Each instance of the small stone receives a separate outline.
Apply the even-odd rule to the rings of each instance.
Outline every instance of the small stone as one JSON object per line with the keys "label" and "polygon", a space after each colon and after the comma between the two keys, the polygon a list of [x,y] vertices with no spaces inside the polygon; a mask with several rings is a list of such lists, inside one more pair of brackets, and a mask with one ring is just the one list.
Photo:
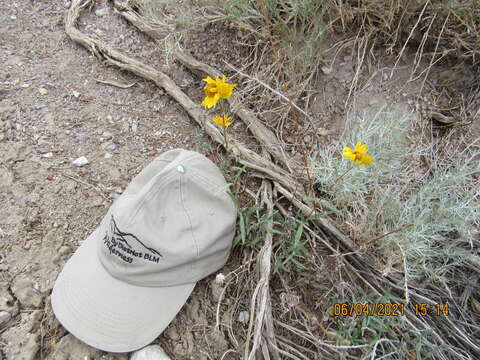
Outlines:
{"label": "small stone", "polygon": [[5,324],[11,319],[11,314],[9,312],[5,311],[0,311],[0,328]]}
{"label": "small stone", "polygon": [[239,314],[238,320],[243,324],[246,324],[249,320],[249,315],[248,311],[241,311]]}
{"label": "small stone", "polygon": [[102,137],[108,139],[112,138],[113,137],[112,133],[108,132],[103,132]]}
{"label": "small stone", "polygon": [[107,146],[106,149],[108,151],[115,151],[117,147],[117,145],[115,144],[111,144]]}
{"label": "small stone", "polygon": [[134,121],[131,125],[131,128],[132,132],[136,133],[138,129],[138,124],[135,122]]}
{"label": "small stone", "polygon": [[[37,149],[37,151],[41,154],[45,154],[49,152],[50,152],[50,148],[48,146],[41,144],[43,145],[40,145]],[[41,143],[40,140],[39,143]]]}
{"label": "small stone", "polygon": [[44,104],[35,104],[34,107],[37,111],[38,110],[45,108],[47,106]]}
{"label": "small stone", "polygon": [[73,161],[72,164],[78,167],[81,167],[88,164],[89,163],[88,159],[84,156],[82,156]]}
{"label": "small stone", "polygon": [[64,4],[65,9],[66,8],[70,8],[71,4],[71,1],[65,1]]}
{"label": "small stone", "polygon": [[170,326],[165,332],[165,336],[170,339],[174,341],[176,341],[180,340],[180,335],[179,335],[177,330],[175,326]]}
{"label": "small stone", "polygon": [[332,73],[333,69],[332,67],[327,66],[323,66],[321,69],[324,74],[328,75]]}
{"label": "small stone", "polygon": [[85,141],[86,137],[85,135],[78,135],[77,138],[77,140],[82,142]]}
{"label": "small stone", "polygon": [[100,8],[102,9],[98,9],[95,11],[95,15],[100,17],[108,14],[108,8]]}
{"label": "small stone", "polygon": [[15,20],[18,18],[14,15],[11,15],[10,18],[11,20]]}
{"label": "small stone", "polygon": [[51,158],[53,157],[53,153],[51,152],[47,152],[49,153],[42,154],[41,157],[44,158]]}
{"label": "small stone", "polygon": [[81,94],[77,91],[72,91],[72,95],[76,98],[78,98],[80,95]]}
{"label": "small stone", "polygon": [[157,131],[153,134],[156,136],[162,136],[164,135],[164,131],[162,130],[158,130],[160,131]]}
{"label": "small stone", "polygon": [[106,153],[104,156],[104,158],[108,159],[113,157],[114,156],[110,153]]}
{"label": "small stone", "polygon": [[130,359],[131,360],[171,360],[171,359],[164,351],[159,345],[151,345],[144,347],[144,348],[133,353]]}
{"label": "small stone", "polygon": [[41,95],[45,95],[48,94],[48,90],[44,88],[39,88],[38,91]]}
{"label": "small stone", "polygon": [[19,86],[23,87],[21,88],[27,88],[31,85],[29,84],[25,83]]}

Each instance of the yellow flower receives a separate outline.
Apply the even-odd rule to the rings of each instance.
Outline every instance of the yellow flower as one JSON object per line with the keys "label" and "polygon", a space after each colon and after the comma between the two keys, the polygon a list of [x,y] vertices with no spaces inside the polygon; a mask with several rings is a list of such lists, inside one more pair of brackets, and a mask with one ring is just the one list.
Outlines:
{"label": "yellow flower", "polygon": [[232,120],[232,118],[225,115],[223,117],[221,116],[215,116],[213,119],[213,121],[222,127],[227,127],[231,125],[232,123],[231,118]]}
{"label": "yellow flower", "polygon": [[367,144],[362,145],[360,141],[357,141],[354,151],[350,148],[345,146],[342,151],[344,151],[342,155],[343,156],[354,162],[355,162],[356,165],[360,166],[362,165],[367,166],[371,164],[373,160],[371,156],[367,154]]}
{"label": "yellow flower", "polygon": [[223,98],[224,99],[231,97],[233,88],[238,85],[226,83],[227,78],[224,74],[221,79],[217,76],[214,81],[210,76],[203,79],[207,84],[204,88],[206,96],[201,105],[209,109],[215,106],[218,101]]}

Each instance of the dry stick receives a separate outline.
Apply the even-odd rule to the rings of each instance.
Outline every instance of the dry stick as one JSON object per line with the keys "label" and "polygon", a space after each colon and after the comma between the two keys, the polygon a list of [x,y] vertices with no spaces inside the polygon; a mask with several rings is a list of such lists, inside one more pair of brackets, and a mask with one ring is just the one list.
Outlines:
{"label": "dry stick", "polygon": [[[326,218],[317,217],[311,220],[322,228],[326,230],[340,240],[342,243],[350,248],[356,246],[351,239],[347,237],[332,225]],[[290,192],[278,183],[274,183],[276,189],[283,195],[307,217],[313,216],[317,215],[317,212],[299,200]]]}
{"label": "dry stick", "polygon": [[375,242],[385,237],[390,235],[401,231],[414,225],[415,224],[408,224],[398,229],[392,231],[385,234],[380,235],[374,238],[369,240],[364,243],[355,245],[344,251],[344,255],[351,252],[351,251],[356,249],[360,247],[366,246]]}
{"label": "dry stick", "polygon": [[427,0],[420,14],[419,15],[418,19],[414,26],[410,32],[406,40],[394,65],[390,74],[390,79],[393,75],[393,73],[401,58],[409,41],[418,25],[422,18],[423,14],[430,2],[430,0]]}
{"label": "dry stick", "polygon": [[264,82],[243,72],[227,62],[224,61],[225,64],[233,70],[239,74],[249,79],[257,82],[269,90],[277,95],[284,100],[290,104],[301,113],[304,115],[309,122],[310,126],[314,129],[315,129],[314,122],[313,124],[313,119],[302,109],[297,105],[294,103],[286,96],[280,92],[274,89]]}
{"label": "dry stick", "polygon": [[434,61],[435,56],[436,56],[441,37],[442,35],[450,15],[450,13],[448,13],[448,14],[443,25],[440,33],[438,37],[434,51],[434,54],[433,54],[428,68],[424,78],[419,92],[419,96],[420,96],[422,92],[427,78],[429,74],[431,68],[433,67]]}
{"label": "dry stick", "polygon": [[[260,279],[256,287],[251,300],[251,317],[249,325],[247,339],[245,347],[245,359],[250,360],[254,359],[257,350],[261,343],[264,325],[264,320],[267,310],[270,306],[269,297],[269,282],[271,267],[272,243],[272,232],[267,229],[265,237],[265,242],[260,251],[257,258],[258,262]],[[264,180],[262,184],[262,203],[267,207],[267,214],[270,218],[273,213],[272,188],[270,183]],[[250,336],[254,321],[253,317],[255,306],[257,309],[255,316],[255,328],[252,349],[249,351]],[[274,332],[268,335],[268,341],[274,341],[275,337]],[[279,359],[278,352],[274,358]],[[269,228],[272,224],[270,221]]]}

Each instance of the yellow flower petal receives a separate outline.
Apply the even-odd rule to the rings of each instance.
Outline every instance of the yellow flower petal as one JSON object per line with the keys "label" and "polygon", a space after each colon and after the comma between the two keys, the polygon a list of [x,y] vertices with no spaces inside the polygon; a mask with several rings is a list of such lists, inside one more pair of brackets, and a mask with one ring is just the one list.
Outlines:
{"label": "yellow flower petal", "polygon": [[363,144],[358,140],[353,151],[351,148],[345,146],[342,151],[344,151],[342,155],[355,163],[355,165],[360,166],[362,165],[367,166],[371,164],[373,160],[371,156],[367,154],[368,149],[367,144]]}
{"label": "yellow flower petal", "polygon": [[[231,84],[227,83],[227,78],[224,74],[221,79],[217,75],[214,81],[210,76],[208,76],[202,80],[208,84],[204,88],[205,93],[206,97],[211,97],[211,98],[215,97],[215,104],[211,105],[214,100],[204,100],[201,104],[209,108],[213,107],[219,99],[225,99],[230,98],[233,92],[233,88],[237,86],[236,84]],[[209,104],[208,106],[205,104]]]}
{"label": "yellow flower petal", "polygon": [[225,116],[215,116],[213,119],[214,122],[223,127],[227,127],[231,125],[232,124],[231,117]]}
{"label": "yellow flower petal", "polygon": [[369,155],[364,155],[361,160],[361,161],[364,166],[367,166],[371,164],[373,160],[373,158]]}
{"label": "yellow flower petal", "polygon": [[215,106],[218,101],[220,98],[218,94],[213,95],[215,96],[206,96],[202,102],[202,104],[201,105],[209,109]]}
{"label": "yellow flower petal", "polygon": [[207,78],[201,79],[206,82],[208,83],[206,84],[211,84],[216,82],[209,76],[205,77]]}

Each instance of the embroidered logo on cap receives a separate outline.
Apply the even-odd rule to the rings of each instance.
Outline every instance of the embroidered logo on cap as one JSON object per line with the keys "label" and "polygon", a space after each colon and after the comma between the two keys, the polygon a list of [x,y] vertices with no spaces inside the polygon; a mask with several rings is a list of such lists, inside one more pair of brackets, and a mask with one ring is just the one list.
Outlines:
{"label": "embroidered logo on cap", "polygon": [[[111,255],[115,255],[126,263],[132,263],[134,258],[140,259],[156,263],[159,263],[159,261],[163,256],[160,252],[143,244],[136,236],[130,233],[122,232],[118,227],[112,214],[110,222],[110,227],[107,231],[103,239],[103,243],[107,248]],[[139,244],[136,247],[135,244]]]}

